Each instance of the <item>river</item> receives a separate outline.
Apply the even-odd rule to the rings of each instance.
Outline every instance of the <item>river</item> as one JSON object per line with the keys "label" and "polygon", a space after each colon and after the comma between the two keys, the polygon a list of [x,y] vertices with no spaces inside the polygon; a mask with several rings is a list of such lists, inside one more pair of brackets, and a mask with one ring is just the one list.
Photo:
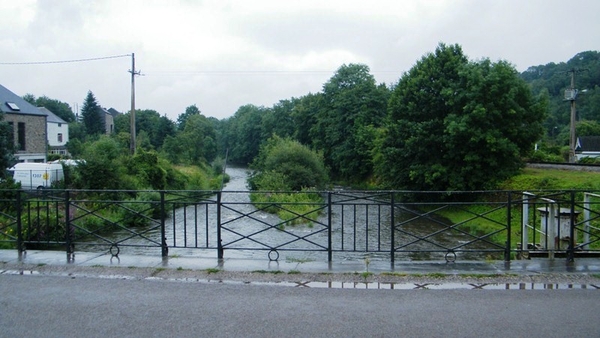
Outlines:
{"label": "river", "polygon": [[[246,182],[248,169],[237,167],[227,167],[227,173],[230,179],[222,191],[221,204],[222,242],[225,248],[224,257],[263,259],[274,257],[287,260],[308,261],[327,261],[328,230],[328,212],[322,212],[316,221],[305,224],[281,227],[281,220],[275,215],[257,209],[251,204]],[[333,204],[331,212],[333,256],[335,260],[354,260],[368,257],[374,260],[389,260],[391,244],[391,207],[380,201],[374,202],[367,193],[345,193],[342,188],[332,195]],[[216,257],[218,217],[215,194],[202,201],[172,210],[166,221],[166,237],[170,255]],[[397,208],[395,212],[395,224],[403,224],[396,227],[394,246],[402,251],[395,254],[396,260],[444,260],[445,248],[454,247],[470,240],[469,236],[459,232],[448,230],[449,221],[441,218],[422,218]],[[120,230],[105,237],[110,240],[121,242],[119,247],[120,253],[145,255],[160,255],[160,247],[147,247],[148,240],[138,236],[122,241],[132,235],[129,230]],[[160,240],[160,229],[155,225],[151,228],[136,229],[135,231],[156,242]],[[456,259],[478,259],[485,258],[482,253],[459,252]],[[77,250],[93,250],[99,248],[79,244]],[[480,244],[470,244],[469,249],[486,249]],[[277,252],[269,254],[269,248],[277,248]]]}

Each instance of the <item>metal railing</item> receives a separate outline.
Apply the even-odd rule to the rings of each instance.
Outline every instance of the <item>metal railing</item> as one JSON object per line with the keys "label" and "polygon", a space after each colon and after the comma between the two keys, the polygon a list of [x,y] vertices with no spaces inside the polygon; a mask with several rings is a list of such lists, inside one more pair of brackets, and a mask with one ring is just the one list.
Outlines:
{"label": "metal railing", "polygon": [[[535,253],[552,257],[564,254],[569,260],[580,254],[600,253],[600,193],[578,191],[532,192],[495,191],[491,192],[468,192],[338,191],[285,193],[289,195],[312,194],[320,197],[307,202],[283,202],[276,199],[252,203],[247,191],[107,191],[61,190],[24,191],[0,190],[0,248],[65,250],[69,257],[77,251],[108,251],[115,257],[124,250],[130,253],[168,256],[170,251],[196,252],[201,250],[216,253],[218,258],[224,258],[226,252],[238,252],[245,255],[266,252],[269,260],[278,260],[282,252],[297,254],[297,260],[309,254],[322,255],[327,259],[366,256],[391,260],[455,260],[527,258]],[[268,197],[278,192],[252,192]]]}

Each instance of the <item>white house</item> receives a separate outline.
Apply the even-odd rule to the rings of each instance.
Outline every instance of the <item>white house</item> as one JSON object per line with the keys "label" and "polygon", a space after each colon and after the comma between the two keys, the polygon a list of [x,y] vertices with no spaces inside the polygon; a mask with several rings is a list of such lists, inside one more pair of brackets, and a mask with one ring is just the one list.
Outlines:
{"label": "white house", "polygon": [[595,158],[600,157],[600,136],[584,136],[579,138],[578,136],[576,146],[576,152],[575,150],[577,160],[580,160],[586,157]]}
{"label": "white house", "polygon": [[66,122],[46,108],[44,107],[38,107],[39,110],[44,113],[47,117],[46,122],[47,120],[48,153],[50,154],[68,155],[66,145],[69,140],[69,132],[68,123]]}

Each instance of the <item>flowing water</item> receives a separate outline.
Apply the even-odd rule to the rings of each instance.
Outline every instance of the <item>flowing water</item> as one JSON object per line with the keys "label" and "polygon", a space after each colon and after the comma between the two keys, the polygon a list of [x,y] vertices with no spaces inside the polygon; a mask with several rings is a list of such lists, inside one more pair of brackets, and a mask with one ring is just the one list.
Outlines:
{"label": "flowing water", "polygon": [[[257,210],[251,203],[246,183],[248,174],[245,168],[228,167],[227,172],[231,180],[225,185],[221,197],[222,242],[225,248],[224,257],[267,259],[271,247],[278,250],[270,254],[281,259],[303,261],[327,261],[328,231],[328,217],[326,207],[315,222],[286,226],[276,215]],[[374,202],[367,194],[347,193],[340,189],[332,197],[331,219],[333,255],[336,260],[363,258],[367,256],[375,260],[389,260],[391,247],[391,207],[383,201]],[[215,194],[195,203],[171,210],[166,221],[166,239],[170,255],[216,257],[218,215]],[[399,207],[395,211],[396,230],[394,234],[394,248],[403,251],[395,254],[396,260],[444,260],[447,248],[456,247],[471,240],[470,236],[447,228],[450,223],[446,219],[417,217],[409,211],[402,211]],[[142,233],[145,238],[133,235],[130,231],[120,230],[106,236],[109,240],[122,242],[119,247],[120,253],[148,255],[159,255],[162,249],[157,244],[153,247],[147,247],[149,238],[156,243],[160,243],[160,228],[156,225],[146,228],[135,228],[136,233]],[[457,254],[457,259],[483,259],[482,253],[462,252]],[[77,245],[77,250],[97,250],[97,246]],[[469,244],[468,249],[486,249],[486,244]]]}

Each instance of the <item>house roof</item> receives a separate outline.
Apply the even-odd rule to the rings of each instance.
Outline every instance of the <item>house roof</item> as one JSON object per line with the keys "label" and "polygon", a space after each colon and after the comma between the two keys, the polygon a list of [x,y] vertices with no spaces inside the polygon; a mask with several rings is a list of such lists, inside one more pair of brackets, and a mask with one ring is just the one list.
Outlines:
{"label": "house roof", "polygon": [[120,112],[115,109],[111,107],[111,108],[108,109],[108,113],[109,111],[113,117],[115,117],[120,114],[122,113]]}
{"label": "house roof", "polygon": [[47,115],[47,122],[54,123],[62,123],[66,124],[68,123],[53,113],[48,109],[45,107],[39,107],[37,108],[41,111],[46,115]]}
{"label": "house roof", "polygon": [[600,151],[600,136],[582,136],[577,139],[577,145],[576,150],[581,152],[586,151]]}
{"label": "house roof", "polygon": [[46,114],[40,111],[38,108],[26,101],[22,98],[1,85],[0,86],[0,111],[7,114],[15,114],[34,115],[45,116]]}

